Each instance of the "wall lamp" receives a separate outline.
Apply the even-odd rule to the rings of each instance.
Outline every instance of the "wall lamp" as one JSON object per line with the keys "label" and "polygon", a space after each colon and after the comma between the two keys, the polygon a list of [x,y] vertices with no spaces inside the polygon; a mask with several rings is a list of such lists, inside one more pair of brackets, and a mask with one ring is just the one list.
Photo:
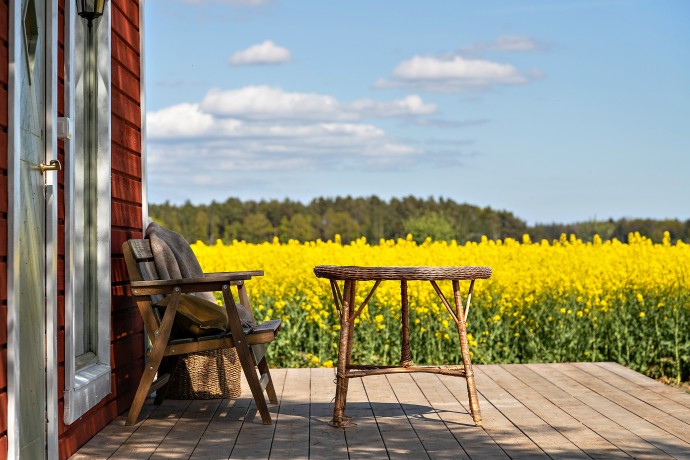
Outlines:
{"label": "wall lamp", "polygon": [[76,0],[77,8],[78,15],[87,20],[89,25],[91,25],[92,21],[102,16],[104,12],[104,8],[107,0]]}

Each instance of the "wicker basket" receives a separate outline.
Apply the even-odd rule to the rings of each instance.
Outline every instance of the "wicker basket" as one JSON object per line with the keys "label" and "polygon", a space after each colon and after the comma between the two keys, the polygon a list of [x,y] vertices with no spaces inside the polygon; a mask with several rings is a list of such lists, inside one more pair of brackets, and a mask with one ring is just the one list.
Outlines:
{"label": "wicker basket", "polygon": [[233,347],[190,354],[180,359],[173,373],[169,386],[166,397],[170,399],[207,399],[238,398],[241,393],[241,375],[242,369],[236,351]]}

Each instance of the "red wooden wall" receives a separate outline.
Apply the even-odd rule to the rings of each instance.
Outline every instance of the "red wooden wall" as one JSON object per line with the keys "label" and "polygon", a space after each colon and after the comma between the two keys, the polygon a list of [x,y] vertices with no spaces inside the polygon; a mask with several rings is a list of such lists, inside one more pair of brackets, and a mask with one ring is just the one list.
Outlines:
{"label": "red wooden wall", "polygon": [[8,191],[7,187],[8,171],[8,65],[9,5],[8,0],[1,0],[0,5],[0,354],[0,458],[6,457],[7,447],[7,321],[7,235]]}
{"label": "red wooden wall", "polygon": [[[141,237],[142,219],[142,178],[141,159],[142,145],[140,85],[140,29],[138,0],[111,0],[112,20],[112,173],[111,177],[112,197],[112,295],[111,338],[112,394],[68,427],[62,424],[63,412],[65,330],[64,305],[65,242],[64,174],[59,172],[58,217],[58,338],[59,451],[61,458],[67,458],[119,414],[129,408],[143,367],[143,324],[133,302],[127,296],[126,271],[120,247],[126,239]],[[0,460],[7,455],[7,291],[8,143],[8,76],[9,8],[8,0],[0,0]],[[64,0],[59,0],[58,115],[64,115],[64,39],[65,33]],[[61,140],[58,144],[58,158],[64,163],[64,147]]]}
{"label": "red wooden wall", "polygon": [[[67,458],[118,415],[129,408],[143,368],[144,352],[144,327],[136,307],[128,296],[127,277],[121,246],[127,238],[141,238],[142,220],[142,177],[141,158],[142,146],[140,80],[140,29],[138,0],[111,0],[112,39],[111,80],[112,113],[111,117],[112,141],[111,145],[112,163],[111,187],[112,191],[111,215],[112,227],[112,282],[111,345],[112,391],[110,395],[69,427],[62,425],[64,377],[64,238],[60,240],[59,269],[58,331],[59,389],[59,449],[61,458]],[[58,212],[59,235],[64,235],[64,201],[62,192],[59,197]],[[64,37],[64,0],[60,0],[59,34],[61,44]],[[63,78],[60,74],[58,84],[59,110],[63,110],[64,100],[62,86]],[[60,49],[59,71],[62,75],[62,49]],[[64,174],[59,174],[60,188],[64,182]],[[63,151],[59,150],[60,160],[64,159]]]}

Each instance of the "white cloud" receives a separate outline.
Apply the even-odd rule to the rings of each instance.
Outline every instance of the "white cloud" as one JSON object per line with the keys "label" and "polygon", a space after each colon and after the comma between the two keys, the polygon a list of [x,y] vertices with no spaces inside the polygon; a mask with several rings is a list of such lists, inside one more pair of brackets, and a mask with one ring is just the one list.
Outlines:
{"label": "white cloud", "polygon": [[212,3],[229,4],[238,7],[256,7],[267,4],[271,3],[272,0],[182,0],[183,3],[192,4],[208,4]]}
{"label": "white cloud", "polygon": [[154,112],[147,115],[147,128],[150,134],[155,138],[183,137],[194,136],[198,136],[211,130],[215,122],[214,118],[208,114],[200,112],[198,104],[185,104],[177,105]]}
{"label": "white cloud", "polygon": [[244,6],[253,7],[262,5],[270,3],[271,0],[219,0],[223,3],[227,3],[238,6]]}
{"label": "white cloud", "polygon": [[229,60],[230,64],[235,65],[249,65],[272,64],[282,64],[290,62],[291,58],[291,53],[289,49],[278,46],[271,40],[266,40],[262,43],[254,45],[244,50],[234,53]]}
{"label": "white cloud", "polygon": [[527,77],[512,65],[480,59],[467,59],[457,55],[448,57],[416,56],[399,64],[393,71],[393,75],[390,80],[380,79],[375,83],[375,87],[406,87],[419,89],[424,91],[445,92],[456,92],[485,90],[497,85],[511,85],[527,83]]}
{"label": "white cloud", "polygon": [[147,113],[147,121],[149,146],[148,157],[156,177],[152,179],[166,188],[174,189],[176,183],[183,184],[211,182],[221,184],[234,174],[244,171],[259,174],[284,170],[316,171],[361,168],[399,167],[415,163],[424,152],[421,148],[398,141],[377,126],[361,121],[367,117],[417,117],[436,111],[435,106],[425,103],[418,95],[391,102],[378,102],[367,99],[342,104],[333,97],[315,94],[291,93],[268,87],[248,87],[230,91],[211,90],[201,103],[184,103]]}
{"label": "white cloud", "polygon": [[432,114],[437,111],[436,105],[425,103],[418,95],[410,95],[402,99],[391,102],[379,102],[369,99],[361,99],[346,103],[341,103],[331,96],[309,93],[287,92],[279,88],[266,86],[250,86],[234,90],[211,89],[200,103],[201,108],[205,113],[221,116],[255,120],[286,120],[355,121],[367,118],[412,117]]}
{"label": "white cloud", "polygon": [[539,42],[528,36],[520,35],[503,35],[490,42],[479,43],[460,48],[461,53],[472,53],[484,51],[517,52],[546,51],[550,49],[549,45]]}
{"label": "white cloud", "polygon": [[543,47],[531,38],[526,36],[500,36],[495,41],[491,48],[500,51],[506,51],[523,52],[536,50]]}

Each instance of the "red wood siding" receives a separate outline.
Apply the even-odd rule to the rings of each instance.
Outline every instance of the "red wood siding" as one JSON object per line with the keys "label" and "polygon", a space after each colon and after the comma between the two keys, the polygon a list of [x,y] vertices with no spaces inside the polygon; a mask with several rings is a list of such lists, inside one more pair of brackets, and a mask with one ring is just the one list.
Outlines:
{"label": "red wood siding", "polygon": [[0,352],[1,356],[0,361],[0,458],[6,458],[7,454],[7,335],[7,245],[8,190],[7,186],[8,162],[8,62],[9,51],[8,47],[9,25],[9,5],[7,0],[1,0],[0,5]]}
{"label": "red wood siding", "polygon": [[[130,297],[121,246],[127,238],[141,238],[142,218],[142,180],[141,157],[142,148],[141,125],[140,78],[140,32],[138,0],[111,0],[112,32],[111,37],[112,55],[111,59],[112,139],[111,147],[112,165],[111,185],[112,191],[111,215],[112,227],[112,283],[111,346],[112,392],[108,397],[70,426],[62,425],[64,377],[64,282],[59,285],[59,328],[58,332],[59,366],[59,390],[60,404],[59,449],[61,458],[67,458],[118,415],[129,408],[144,366],[144,329],[139,313]],[[59,197],[59,233],[64,234],[64,199]],[[64,237],[60,244],[61,251],[59,269],[64,278]],[[61,191],[64,179],[61,174],[59,178]],[[65,105],[62,99],[58,104],[61,109]],[[60,40],[65,36],[60,27]],[[59,69],[65,68],[60,61]],[[59,20],[64,25],[62,14]]]}

